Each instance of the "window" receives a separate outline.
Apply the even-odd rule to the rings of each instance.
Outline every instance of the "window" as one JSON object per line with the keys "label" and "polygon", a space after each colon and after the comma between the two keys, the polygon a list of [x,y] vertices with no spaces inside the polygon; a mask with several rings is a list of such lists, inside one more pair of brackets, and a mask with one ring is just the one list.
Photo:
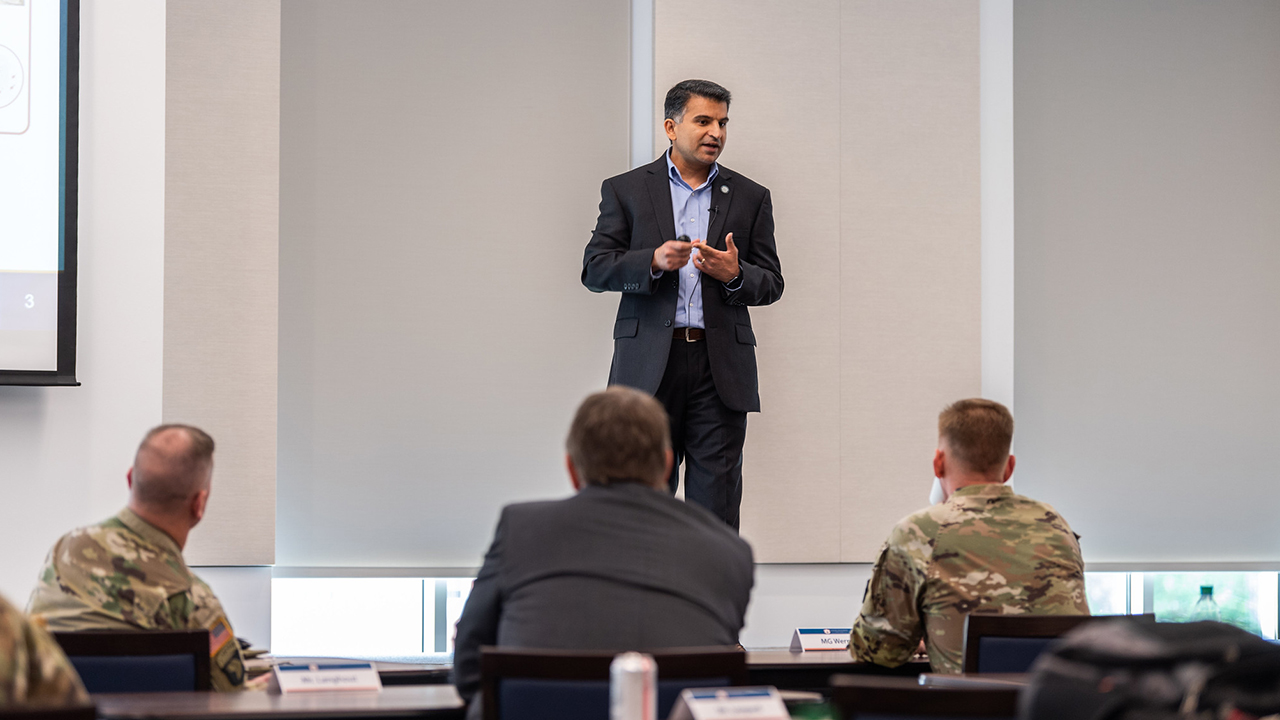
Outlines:
{"label": "window", "polygon": [[1210,587],[1222,621],[1231,624],[1268,639],[1278,639],[1277,627],[1280,622],[1280,576],[1275,572],[1158,572],[1154,573],[1086,572],[1086,590],[1091,612],[1096,615],[1153,613],[1159,622],[1185,622],[1193,619],[1193,608],[1200,599],[1202,587]]}
{"label": "window", "polygon": [[1277,572],[1170,572],[1142,574],[1144,585],[1150,589],[1151,598],[1150,607],[1159,622],[1185,622],[1193,619],[1193,609],[1201,597],[1201,587],[1211,588],[1213,601],[1219,609],[1221,621],[1231,624],[1269,639],[1277,639]]}
{"label": "window", "polygon": [[471,578],[380,578],[376,577],[330,578],[273,578],[272,583],[272,653],[279,656],[375,658],[416,662],[446,661],[453,650],[453,630],[471,591]]}
{"label": "window", "polygon": [[1130,578],[1128,573],[1098,572],[1100,573],[1086,573],[1086,593],[1090,612],[1094,615],[1117,615],[1138,614],[1142,612],[1140,599],[1136,611],[1132,610],[1129,585]]}
{"label": "window", "polygon": [[[425,663],[448,662],[453,650],[453,631],[471,590],[472,578],[356,577],[279,577],[272,579],[272,652],[278,656],[371,658]],[[1211,586],[1223,620],[1269,639],[1277,639],[1280,579],[1275,572],[1087,572],[1086,592],[1093,615],[1155,614],[1158,621],[1177,622],[1189,619],[1202,585]]]}

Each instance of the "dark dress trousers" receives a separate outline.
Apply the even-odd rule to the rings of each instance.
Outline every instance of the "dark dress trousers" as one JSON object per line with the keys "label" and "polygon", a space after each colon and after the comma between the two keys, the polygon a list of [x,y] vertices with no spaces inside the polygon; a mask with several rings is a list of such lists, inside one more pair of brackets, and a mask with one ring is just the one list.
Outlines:
{"label": "dark dress trousers", "polygon": [[[650,270],[654,250],[667,241],[676,239],[666,157],[603,182],[597,225],[585,250],[581,281],[592,292],[616,291],[622,293],[613,333],[615,345],[609,383],[626,385],[654,394],[662,381],[671,347],[678,289],[678,271],[667,272],[654,281]],[[713,213],[708,225],[707,243],[715,249],[726,250],[725,235],[732,232],[739,255],[741,284],[733,291],[706,275],[701,284],[707,351],[716,390],[727,409],[740,412],[760,411],[754,335],[747,306],[770,305],[783,294],[783,281],[775,244],[771,199],[768,189],[721,165],[710,190]]]}
{"label": "dark dress trousers", "polygon": [[456,628],[453,679],[461,696],[469,700],[478,692],[481,645],[526,648],[640,650],[687,646],[732,645],[738,640],[753,582],[753,560],[751,547],[706,510],[679,501],[662,492],[636,483],[618,483],[608,486],[588,486],[570,499],[519,504],[504,508],[491,545]]}

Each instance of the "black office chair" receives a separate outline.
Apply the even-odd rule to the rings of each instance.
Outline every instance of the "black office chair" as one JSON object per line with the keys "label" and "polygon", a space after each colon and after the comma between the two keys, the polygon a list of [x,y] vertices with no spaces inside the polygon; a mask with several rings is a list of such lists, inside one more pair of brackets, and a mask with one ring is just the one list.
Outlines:
{"label": "black office chair", "polygon": [[211,689],[209,631],[204,629],[173,631],[89,631],[52,633],[90,693],[187,691]]}
{"label": "black office chair", "polygon": [[962,689],[921,686],[916,679],[895,677],[852,675],[837,675],[832,678],[832,700],[845,720],[1002,720],[1017,717],[1017,702],[1019,689],[1015,687]]}
{"label": "black office chair", "polygon": [[[481,693],[485,720],[606,720],[609,716],[609,690],[610,664],[619,651],[520,650],[483,647],[481,662]],[[745,652],[731,647],[669,649],[651,652],[658,667],[658,717],[666,717],[683,689],[691,687],[717,687],[747,685]]]}
{"label": "black office chair", "polygon": [[[963,661],[963,673],[1024,673],[1029,671],[1035,659],[1057,639],[1081,624],[1101,616],[1073,615],[968,615],[965,622]],[[1154,615],[1135,616],[1154,622]]]}

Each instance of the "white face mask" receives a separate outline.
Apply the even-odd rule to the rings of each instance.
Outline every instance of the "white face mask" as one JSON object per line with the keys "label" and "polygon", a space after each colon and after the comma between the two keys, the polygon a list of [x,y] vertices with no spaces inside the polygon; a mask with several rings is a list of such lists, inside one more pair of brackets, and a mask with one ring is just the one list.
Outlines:
{"label": "white face mask", "polygon": [[938,504],[945,501],[945,495],[939,479],[935,477],[932,486],[929,497],[930,504]]}

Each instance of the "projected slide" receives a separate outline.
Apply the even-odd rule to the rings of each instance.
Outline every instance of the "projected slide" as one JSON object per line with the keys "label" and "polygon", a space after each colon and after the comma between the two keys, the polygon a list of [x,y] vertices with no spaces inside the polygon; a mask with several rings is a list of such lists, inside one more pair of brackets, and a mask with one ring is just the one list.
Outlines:
{"label": "projected slide", "polygon": [[62,268],[61,144],[62,140],[61,9],[58,0],[0,0],[0,370],[56,371],[58,340],[58,273]]}

